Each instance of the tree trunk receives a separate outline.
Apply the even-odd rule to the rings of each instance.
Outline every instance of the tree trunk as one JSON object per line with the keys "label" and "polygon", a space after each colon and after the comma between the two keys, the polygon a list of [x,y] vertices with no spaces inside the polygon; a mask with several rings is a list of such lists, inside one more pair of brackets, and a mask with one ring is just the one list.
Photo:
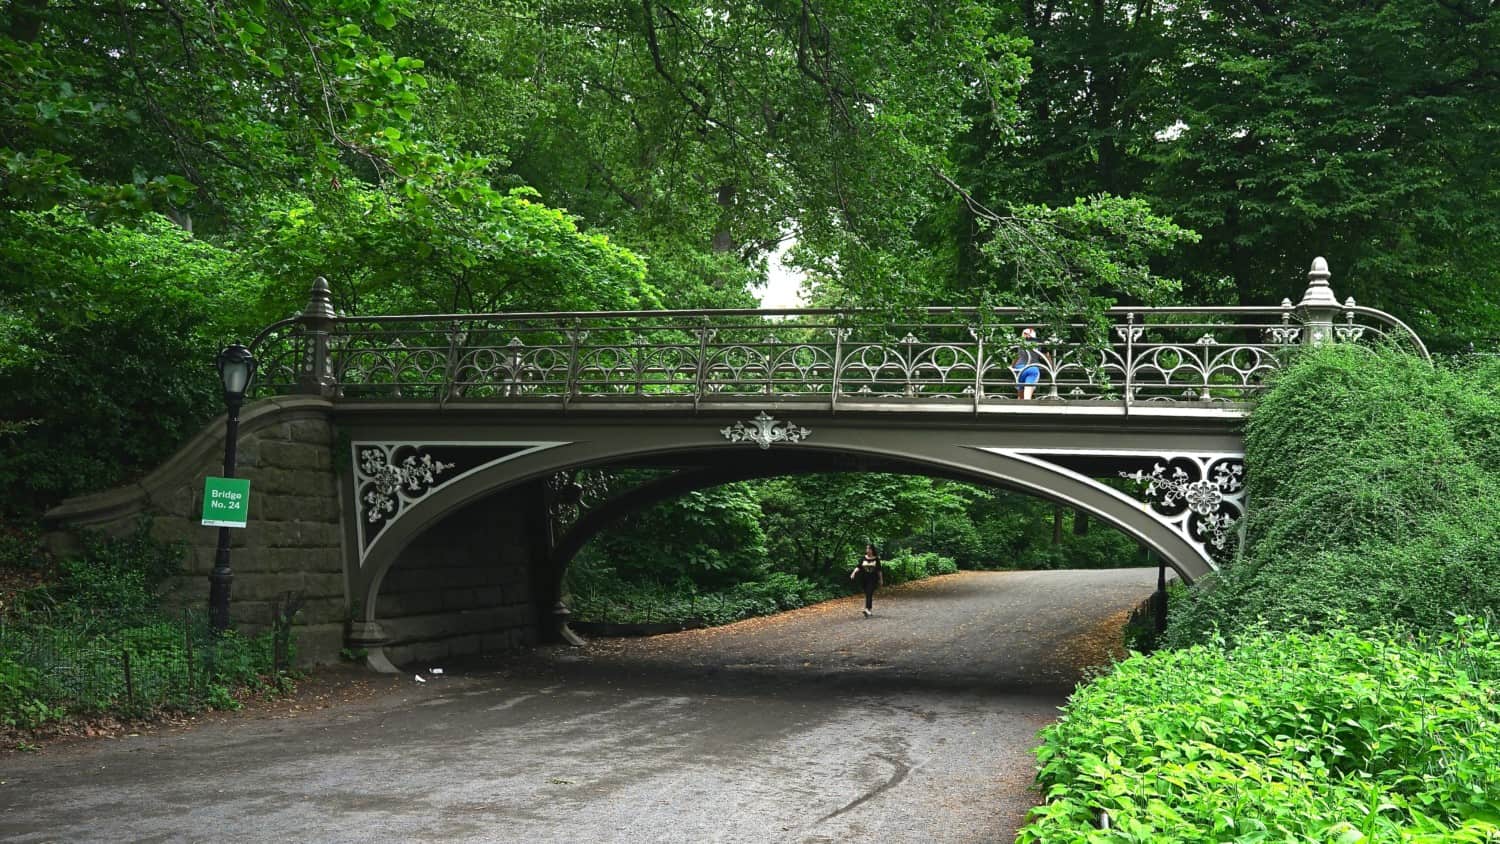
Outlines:
{"label": "tree trunk", "polygon": [[733,184],[724,184],[718,188],[716,200],[721,209],[719,226],[712,238],[711,245],[712,251],[720,253],[733,251],[737,247],[732,234],[729,230],[729,220],[733,206],[736,189]]}
{"label": "tree trunk", "polygon": [[7,34],[14,40],[21,43],[29,43],[35,40],[39,35],[47,0],[14,0],[10,5],[10,23]]}

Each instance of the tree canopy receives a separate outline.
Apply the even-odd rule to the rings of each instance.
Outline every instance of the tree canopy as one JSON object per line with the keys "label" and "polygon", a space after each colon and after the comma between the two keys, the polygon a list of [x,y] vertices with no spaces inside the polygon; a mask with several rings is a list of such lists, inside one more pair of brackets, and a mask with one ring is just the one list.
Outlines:
{"label": "tree canopy", "polygon": [[969,160],[986,184],[983,195],[1026,196],[1052,204],[1097,191],[1137,197],[1203,238],[1159,259],[1162,272],[1184,279],[1195,302],[1219,297],[1242,304],[1272,304],[1301,290],[1300,272],[1315,254],[1331,260],[1338,292],[1405,318],[1439,349],[1500,335],[1500,256],[1499,177],[1492,150],[1500,140],[1500,15],[1491,2],[1404,0],[1375,4],[1305,0],[1272,4],[1256,2],[1116,3],[1099,0],[1029,0],[1018,5],[1013,23],[1032,41],[1032,71],[1023,88],[1020,141],[1010,150],[991,142],[1011,128],[990,128]]}
{"label": "tree canopy", "polygon": [[[102,305],[204,289],[199,323],[137,323],[144,348],[180,355],[151,365],[208,374],[209,337],[239,336],[298,307],[312,276],[329,277],[340,308],[352,312],[748,306],[765,275],[767,255],[788,242],[815,302],[897,309],[922,304],[1021,304],[1042,320],[1078,319],[1114,302],[1211,301],[1272,304],[1301,290],[1300,273],[1316,253],[1331,259],[1338,291],[1407,319],[1439,350],[1500,337],[1500,220],[1494,148],[1500,128],[1500,13],[1478,0],[1266,3],[1214,0],[1172,4],[1071,0],[964,0],[948,3],[639,0],[266,0],[237,4],[160,0],[123,4],[14,0],[0,7],[0,180],[0,448],[30,451],[64,402],[20,397],[48,380],[62,343],[47,319],[100,313]],[[208,399],[180,407],[184,431],[213,411]],[[139,451],[147,463],[170,445],[153,436]]]}

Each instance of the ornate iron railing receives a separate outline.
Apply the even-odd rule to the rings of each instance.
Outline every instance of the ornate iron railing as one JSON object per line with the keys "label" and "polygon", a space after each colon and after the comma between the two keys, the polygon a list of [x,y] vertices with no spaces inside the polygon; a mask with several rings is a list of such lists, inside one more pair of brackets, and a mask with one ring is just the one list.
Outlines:
{"label": "ornate iron railing", "polygon": [[1037,341],[1021,339],[1024,315],[1014,310],[925,309],[917,321],[871,325],[859,313],[827,310],[739,310],[462,314],[350,317],[335,315],[321,278],[304,313],[266,328],[251,346],[260,360],[257,395],[316,392],[342,401],[408,399],[443,403],[472,401],[571,405],[667,402],[813,402],[833,407],[871,402],[981,408],[1017,398],[1016,363],[1028,348],[1041,373],[1033,397],[1041,401],[1145,403],[1248,402],[1295,346],[1320,342],[1397,342],[1427,356],[1420,339],[1400,321],[1380,311],[1334,300],[1327,286],[1327,266],[1316,261],[1307,294],[1297,306],[1287,300],[1279,307],[1142,307],[1110,309],[1107,342],[1087,342],[1084,324],[1045,328]]}

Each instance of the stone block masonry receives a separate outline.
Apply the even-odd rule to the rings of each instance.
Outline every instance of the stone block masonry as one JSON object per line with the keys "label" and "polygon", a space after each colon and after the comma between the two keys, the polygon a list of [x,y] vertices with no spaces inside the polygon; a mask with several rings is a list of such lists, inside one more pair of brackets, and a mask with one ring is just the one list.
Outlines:
{"label": "stone block masonry", "polygon": [[[233,581],[230,619],[238,630],[254,634],[270,625],[274,604],[287,592],[299,593],[304,599],[296,630],[300,662],[311,665],[338,659],[347,612],[338,480],[331,453],[336,439],[326,400],[294,397],[257,403],[246,409],[242,419],[237,474],[252,481],[248,527],[231,531]],[[150,517],[153,538],[185,546],[182,573],[167,582],[163,602],[170,608],[205,606],[219,529],[200,525],[203,477],[222,472],[223,421],[211,424],[167,463],[135,485],[66,502],[47,515],[55,531],[49,538],[55,550],[77,548],[76,531],[82,528],[119,536],[132,531],[141,515]]]}
{"label": "stone block masonry", "polygon": [[385,657],[395,664],[418,664],[476,653],[536,644],[537,618],[532,596],[534,563],[538,555],[529,508],[536,508],[537,491],[523,488],[500,492],[463,507],[433,526],[406,548],[383,579],[374,612],[389,640],[384,649]]}
{"label": "stone block masonry", "polygon": [[[277,605],[290,592],[304,600],[295,628],[300,661],[307,665],[336,661],[346,641],[346,623],[366,619],[368,610],[351,591],[362,576],[359,563],[347,558],[339,457],[332,403],[317,397],[288,397],[255,402],[242,413],[237,474],[251,482],[247,527],[230,530],[233,576],[230,620],[239,631],[254,634],[270,626]],[[545,533],[538,533],[542,490],[534,483],[486,496],[449,514],[403,550],[382,581],[373,617],[385,640],[383,655],[392,662],[422,661],[536,643],[539,618],[537,587],[551,582],[532,570],[546,556]],[[168,609],[205,607],[219,529],[200,525],[204,477],[222,472],[223,419],[212,423],[161,467],[134,485],[68,501],[48,514],[55,550],[77,549],[81,529],[121,535],[131,532],[142,515],[150,517],[154,538],[183,546],[182,572],[168,581],[163,599]]]}

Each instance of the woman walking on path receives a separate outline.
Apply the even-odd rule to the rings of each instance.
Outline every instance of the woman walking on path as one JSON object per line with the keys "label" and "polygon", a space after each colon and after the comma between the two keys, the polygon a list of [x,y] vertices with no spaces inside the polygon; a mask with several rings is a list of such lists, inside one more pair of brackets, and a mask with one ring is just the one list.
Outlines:
{"label": "woman walking on path", "polygon": [[873,545],[867,543],[864,553],[850,575],[851,580],[859,579],[865,598],[865,605],[863,611],[864,617],[871,617],[873,610],[873,596],[876,589],[882,580],[882,566],[880,558]]}

